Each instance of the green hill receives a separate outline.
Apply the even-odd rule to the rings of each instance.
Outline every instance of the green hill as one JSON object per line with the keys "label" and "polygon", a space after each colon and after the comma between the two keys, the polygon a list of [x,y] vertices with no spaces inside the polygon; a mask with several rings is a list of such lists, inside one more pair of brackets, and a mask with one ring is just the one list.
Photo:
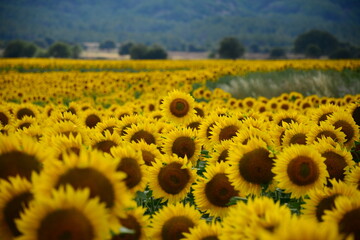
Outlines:
{"label": "green hill", "polygon": [[360,5],[357,0],[255,0],[183,0],[179,1],[165,0],[63,0],[59,1],[47,0],[0,0],[0,39],[5,40],[18,39],[35,40],[47,37],[54,39],[73,42],[102,41],[109,39],[121,42],[130,40],[149,44],[154,43],[159,43],[170,49],[183,50],[190,44],[198,47],[211,48],[222,38],[226,36],[236,36],[247,46],[254,44],[271,47],[276,46],[291,46],[295,37],[299,34],[314,28],[328,31],[335,35],[340,41],[349,42],[355,45],[360,45]]}

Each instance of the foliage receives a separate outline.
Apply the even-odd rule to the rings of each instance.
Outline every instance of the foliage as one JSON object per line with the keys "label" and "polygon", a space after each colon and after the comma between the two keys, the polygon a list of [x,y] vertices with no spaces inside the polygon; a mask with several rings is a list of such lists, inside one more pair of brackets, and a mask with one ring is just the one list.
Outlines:
{"label": "foliage", "polygon": [[142,44],[134,44],[130,49],[130,55],[131,59],[166,59],[167,57],[167,53],[161,46],[155,45],[148,47],[146,45]]}
{"label": "foliage", "polygon": [[335,50],[338,46],[339,45],[339,41],[330,33],[325,31],[315,30],[311,30],[309,31],[299,35],[295,40],[294,45],[294,52],[297,53],[306,53],[306,51],[309,45],[315,45],[319,47],[321,51],[321,55],[328,55]]}
{"label": "foliage", "polygon": [[56,42],[50,46],[48,50],[48,54],[50,57],[61,58],[68,58],[72,57],[72,54],[70,46],[68,44],[61,42]]}
{"label": "foliage", "polygon": [[319,46],[315,44],[308,44],[306,48],[305,55],[306,57],[313,58],[319,58],[321,55],[321,50]]}
{"label": "foliage", "polygon": [[115,49],[116,47],[116,43],[114,41],[110,40],[106,40],[105,42],[101,42],[99,46],[100,49],[104,50],[108,50]]}
{"label": "foliage", "polygon": [[273,59],[281,59],[286,58],[286,52],[284,48],[276,47],[278,48],[275,48],[271,49],[269,57]]}
{"label": "foliage", "polygon": [[221,40],[218,52],[220,58],[231,59],[236,59],[244,55],[245,49],[241,42],[236,38],[234,37],[226,37]]}
{"label": "foliage", "polygon": [[3,55],[3,57],[8,58],[30,57],[32,57],[35,55],[37,48],[35,45],[35,44],[25,41],[19,40],[13,40],[15,41],[10,41],[6,46]]}
{"label": "foliage", "polygon": [[131,47],[135,44],[132,42],[128,42],[121,44],[121,46],[119,48],[119,55],[126,55],[130,54],[130,51]]}

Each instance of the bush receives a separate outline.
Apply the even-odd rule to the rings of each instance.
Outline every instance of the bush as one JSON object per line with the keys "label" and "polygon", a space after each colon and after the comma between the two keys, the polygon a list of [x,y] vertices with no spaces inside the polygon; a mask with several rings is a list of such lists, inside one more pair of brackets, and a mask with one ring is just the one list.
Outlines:
{"label": "bush", "polygon": [[269,57],[273,59],[277,59],[286,58],[286,53],[285,49],[278,47],[276,48],[271,49],[269,56]]}
{"label": "bush", "polygon": [[48,56],[58,58],[71,58],[73,55],[71,50],[71,46],[68,45],[68,44],[61,42],[56,42],[49,47],[48,52]]}
{"label": "bush", "polygon": [[126,55],[130,54],[130,51],[131,47],[135,44],[131,42],[127,42],[127,43],[122,44],[119,49],[119,55]]}
{"label": "bush", "polygon": [[306,57],[313,58],[319,58],[321,56],[321,52],[322,52],[319,46],[315,44],[310,44],[308,45],[307,45],[305,53]]}
{"label": "bush", "polygon": [[132,46],[130,50],[130,55],[131,59],[166,59],[167,57],[167,52],[161,47],[157,45],[151,46],[153,47],[148,47],[143,44],[136,44]]}
{"label": "bush", "polygon": [[233,37],[227,37],[223,39],[222,39],[220,43],[220,46],[218,51],[219,55],[220,58],[231,59],[236,59],[244,55],[245,49],[244,47],[238,39]]}
{"label": "bush", "polygon": [[107,41],[100,43],[99,48],[103,50],[108,50],[115,49],[116,47],[116,45],[114,41],[108,40]]}
{"label": "bush", "polygon": [[349,59],[353,58],[353,54],[352,53],[349,49],[343,48],[338,48],[338,49],[334,51],[334,52],[329,55],[329,58],[332,59]]}
{"label": "bush", "polygon": [[35,44],[28,42],[20,40],[13,40],[15,41],[10,41],[6,46],[2,57],[9,58],[28,57],[33,57],[35,54],[37,50],[37,48]]}

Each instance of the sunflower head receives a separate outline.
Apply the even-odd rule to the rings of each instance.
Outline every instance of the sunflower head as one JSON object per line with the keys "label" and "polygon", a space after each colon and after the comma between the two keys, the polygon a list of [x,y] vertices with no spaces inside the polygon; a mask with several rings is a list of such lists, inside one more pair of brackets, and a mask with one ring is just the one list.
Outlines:
{"label": "sunflower head", "polygon": [[183,122],[192,117],[195,115],[194,104],[194,99],[188,94],[177,90],[173,90],[175,91],[170,92],[167,97],[164,98],[164,100],[161,105],[161,108],[163,112],[165,117],[169,119],[171,121],[179,122]]}

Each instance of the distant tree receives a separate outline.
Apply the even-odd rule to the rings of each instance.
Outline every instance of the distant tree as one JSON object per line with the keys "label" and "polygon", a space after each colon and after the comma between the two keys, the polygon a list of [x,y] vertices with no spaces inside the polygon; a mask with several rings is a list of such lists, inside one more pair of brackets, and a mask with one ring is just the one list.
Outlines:
{"label": "distant tree", "polygon": [[310,44],[306,46],[305,56],[311,58],[319,58],[321,55],[321,50],[319,46],[315,44]]}
{"label": "distant tree", "polygon": [[254,53],[259,53],[260,51],[260,49],[258,45],[256,44],[252,44],[250,47],[250,51]]}
{"label": "distant tree", "polygon": [[72,56],[71,46],[65,43],[61,42],[56,42],[51,45],[48,50],[48,54],[50,57],[61,58],[71,58]]}
{"label": "distant tree", "polygon": [[245,49],[244,47],[238,39],[233,37],[225,37],[227,38],[223,38],[220,42],[220,46],[218,51],[219,55],[220,58],[231,59],[236,59],[244,55]]}
{"label": "distant tree", "polygon": [[20,40],[12,40],[14,41],[10,41],[6,46],[2,57],[9,58],[28,57],[33,57],[35,54],[37,50],[37,48],[35,44],[28,42]]}
{"label": "distant tree", "polygon": [[79,44],[75,44],[77,45],[73,45],[71,48],[72,56],[72,58],[78,59],[76,58],[79,58],[82,51],[82,49],[80,45]]}
{"label": "distant tree", "polygon": [[276,47],[270,50],[270,52],[269,57],[273,59],[277,59],[286,58],[286,52],[284,48]]}
{"label": "distant tree", "polygon": [[127,42],[122,44],[121,45],[119,49],[119,55],[126,55],[130,54],[130,51],[131,47],[135,44],[131,42]]}
{"label": "distant tree", "polygon": [[188,47],[187,51],[188,50],[190,52],[203,52],[206,50],[202,47],[200,47],[198,46],[193,44],[189,44]]}
{"label": "distant tree", "polygon": [[134,44],[130,49],[130,55],[131,59],[144,59],[144,58],[146,55],[147,50],[147,46],[143,44]]}
{"label": "distant tree", "polygon": [[329,55],[329,58],[332,59],[349,59],[353,58],[353,54],[349,49],[345,48],[339,48],[337,49]]}
{"label": "distant tree", "polygon": [[160,46],[156,45],[153,46],[148,48],[145,55],[145,59],[166,59],[168,55],[165,49]]}
{"label": "distant tree", "polygon": [[47,48],[48,46],[46,41],[42,39],[37,39],[33,41],[35,45],[36,45],[41,48]]}
{"label": "distant tree", "polygon": [[103,50],[109,50],[114,49],[116,48],[116,44],[115,42],[111,40],[107,40],[107,41],[100,43],[99,48]]}
{"label": "distant tree", "polygon": [[304,33],[300,35],[295,39],[294,46],[294,52],[297,53],[301,53],[305,54],[306,52],[307,47],[311,44],[316,45],[320,48],[321,52],[321,55],[328,55],[332,52],[338,47],[339,43],[337,39],[331,34],[329,32],[317,30],[311,30],[311,31]]}

